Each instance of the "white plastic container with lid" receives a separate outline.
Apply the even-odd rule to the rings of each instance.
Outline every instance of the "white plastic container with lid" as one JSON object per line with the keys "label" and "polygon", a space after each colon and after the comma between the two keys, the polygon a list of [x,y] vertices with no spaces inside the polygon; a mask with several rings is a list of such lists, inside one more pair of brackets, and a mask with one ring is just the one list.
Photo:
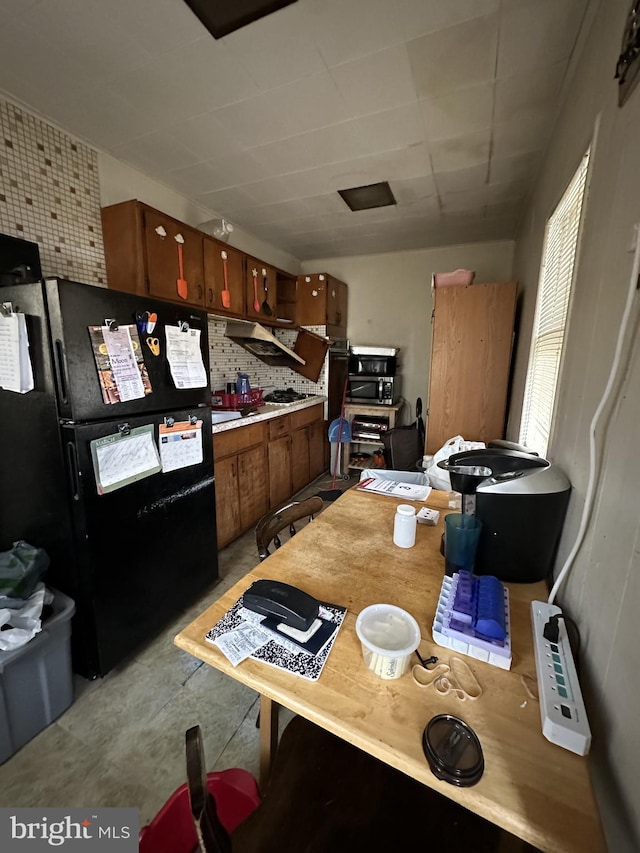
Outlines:
{"label": "white plastic container with lid", "polygon": [[397,546],[403,548],[409,548],[415,546],[416,530],[417,524],[416,515],[416,511],[414,507],[406,504],[400,504],[397,508],[394,523],[393,543]]}
{"label": "white plastic container with lid", "polygon": [[356,620],[356,632],[361,644],[365,665],[378,676],[387,680],[400,678],[409,668],[411,656],[419,646],[421,637],[418,623],[408,612],[394,605],[386,604],[374,604],[361,611]]}

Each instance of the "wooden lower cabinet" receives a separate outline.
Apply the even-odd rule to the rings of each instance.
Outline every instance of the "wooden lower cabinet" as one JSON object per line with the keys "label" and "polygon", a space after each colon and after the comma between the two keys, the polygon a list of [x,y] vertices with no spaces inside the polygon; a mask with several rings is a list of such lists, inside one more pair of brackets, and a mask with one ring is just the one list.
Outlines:
{"label": "wooden lower cabinet", "polygon": [[263,422],[250,424],[214,434],[213,439],[216,486],[217,541],[219,550],[254,526],[264,513],[286,502],[325,470],[327,466],[326,426],[323,417],[323,405],[319,404]]}
{"label": "wooden lower cabinet", "polygon": [[273,509],[285,502],[293,493],[291,473],[291,451],[292,443],[291,436],[287,435],[269,442],[268,450],[269,470],[269,484],[270,506]]}

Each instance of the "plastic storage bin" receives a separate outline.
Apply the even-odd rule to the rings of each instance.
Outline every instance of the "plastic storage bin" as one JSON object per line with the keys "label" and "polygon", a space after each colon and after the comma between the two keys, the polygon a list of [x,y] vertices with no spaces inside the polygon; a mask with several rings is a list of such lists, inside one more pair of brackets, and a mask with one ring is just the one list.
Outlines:
{"label": "plastic storage bin", "polygon": [[43,729],[57,718],[73,703],[73,691],[70,643],[71,627],[70,622],[75,609],[74,601],[57,590],[50,588],[54,595],[53,612],[43,623],[42,631],[25,645],[12,651],[0,651],[0,764],[5,761]]}

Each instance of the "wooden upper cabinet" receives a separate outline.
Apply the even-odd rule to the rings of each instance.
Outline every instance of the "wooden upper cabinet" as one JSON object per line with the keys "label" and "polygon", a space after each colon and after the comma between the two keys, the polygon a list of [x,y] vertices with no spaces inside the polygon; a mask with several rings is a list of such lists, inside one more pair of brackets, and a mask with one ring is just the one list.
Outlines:
{"label": "wooden upper cabinet", "polygon": [[[143,210],[144,234],[149,295],[174,301],[183,301],[193,305],[204,306],[203,236],[201,232],[150,208]],[[179,278],[186,282],[185,296],[181,294],[178,283]],[[180,252],[182,252],[182,265],[180,259]]]}
{"label": "wooden upper cabinet", "polygon": [[[180,303],[184,302],[198,306],[204,306],[203,245],[203,233],[136,200],[131,200],[103,208],[101,212],[108,284],[110,288],[140,295],[150,295]],[[182,238],[183,276],[187,283],[185,300],[178,294],[178,281],[180,274],[178,243],[175,239],[179,234]]]}
{"label": "wooden upper cabinet", "polygon": [[245,257],[243,253],[204,234],[203,241],[204,272],[205,292],[205,306],[208,311],[218,313],[245,316]]}
{"label": "wooden upper cabinet", "polygon": [[[277,296],[276,269],[257,259],[247,256],[245,271],[245,284],[246,316],[257,321],[263,322],[277,319]],[[268,309],[263,308],[266,302]]]}
{"label": "wooden upper cabinet", "polygon": [[347,325],[348,286],[343,282],[326,273],[299,275],[297,283],[297,322],[301,325],[327,325],[327,335],[340,338],[346,337]]}

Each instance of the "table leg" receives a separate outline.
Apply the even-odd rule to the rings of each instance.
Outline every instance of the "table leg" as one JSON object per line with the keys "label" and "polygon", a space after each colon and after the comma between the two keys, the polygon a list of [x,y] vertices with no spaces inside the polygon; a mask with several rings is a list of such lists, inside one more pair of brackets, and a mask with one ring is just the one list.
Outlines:
{"label": "table leg", "polygon": [[260,700],[260,775],[259,782],[261,791],[264,795],[270,777],[271,765],[278,744],[278,720],[279,704],[262,694]]}

